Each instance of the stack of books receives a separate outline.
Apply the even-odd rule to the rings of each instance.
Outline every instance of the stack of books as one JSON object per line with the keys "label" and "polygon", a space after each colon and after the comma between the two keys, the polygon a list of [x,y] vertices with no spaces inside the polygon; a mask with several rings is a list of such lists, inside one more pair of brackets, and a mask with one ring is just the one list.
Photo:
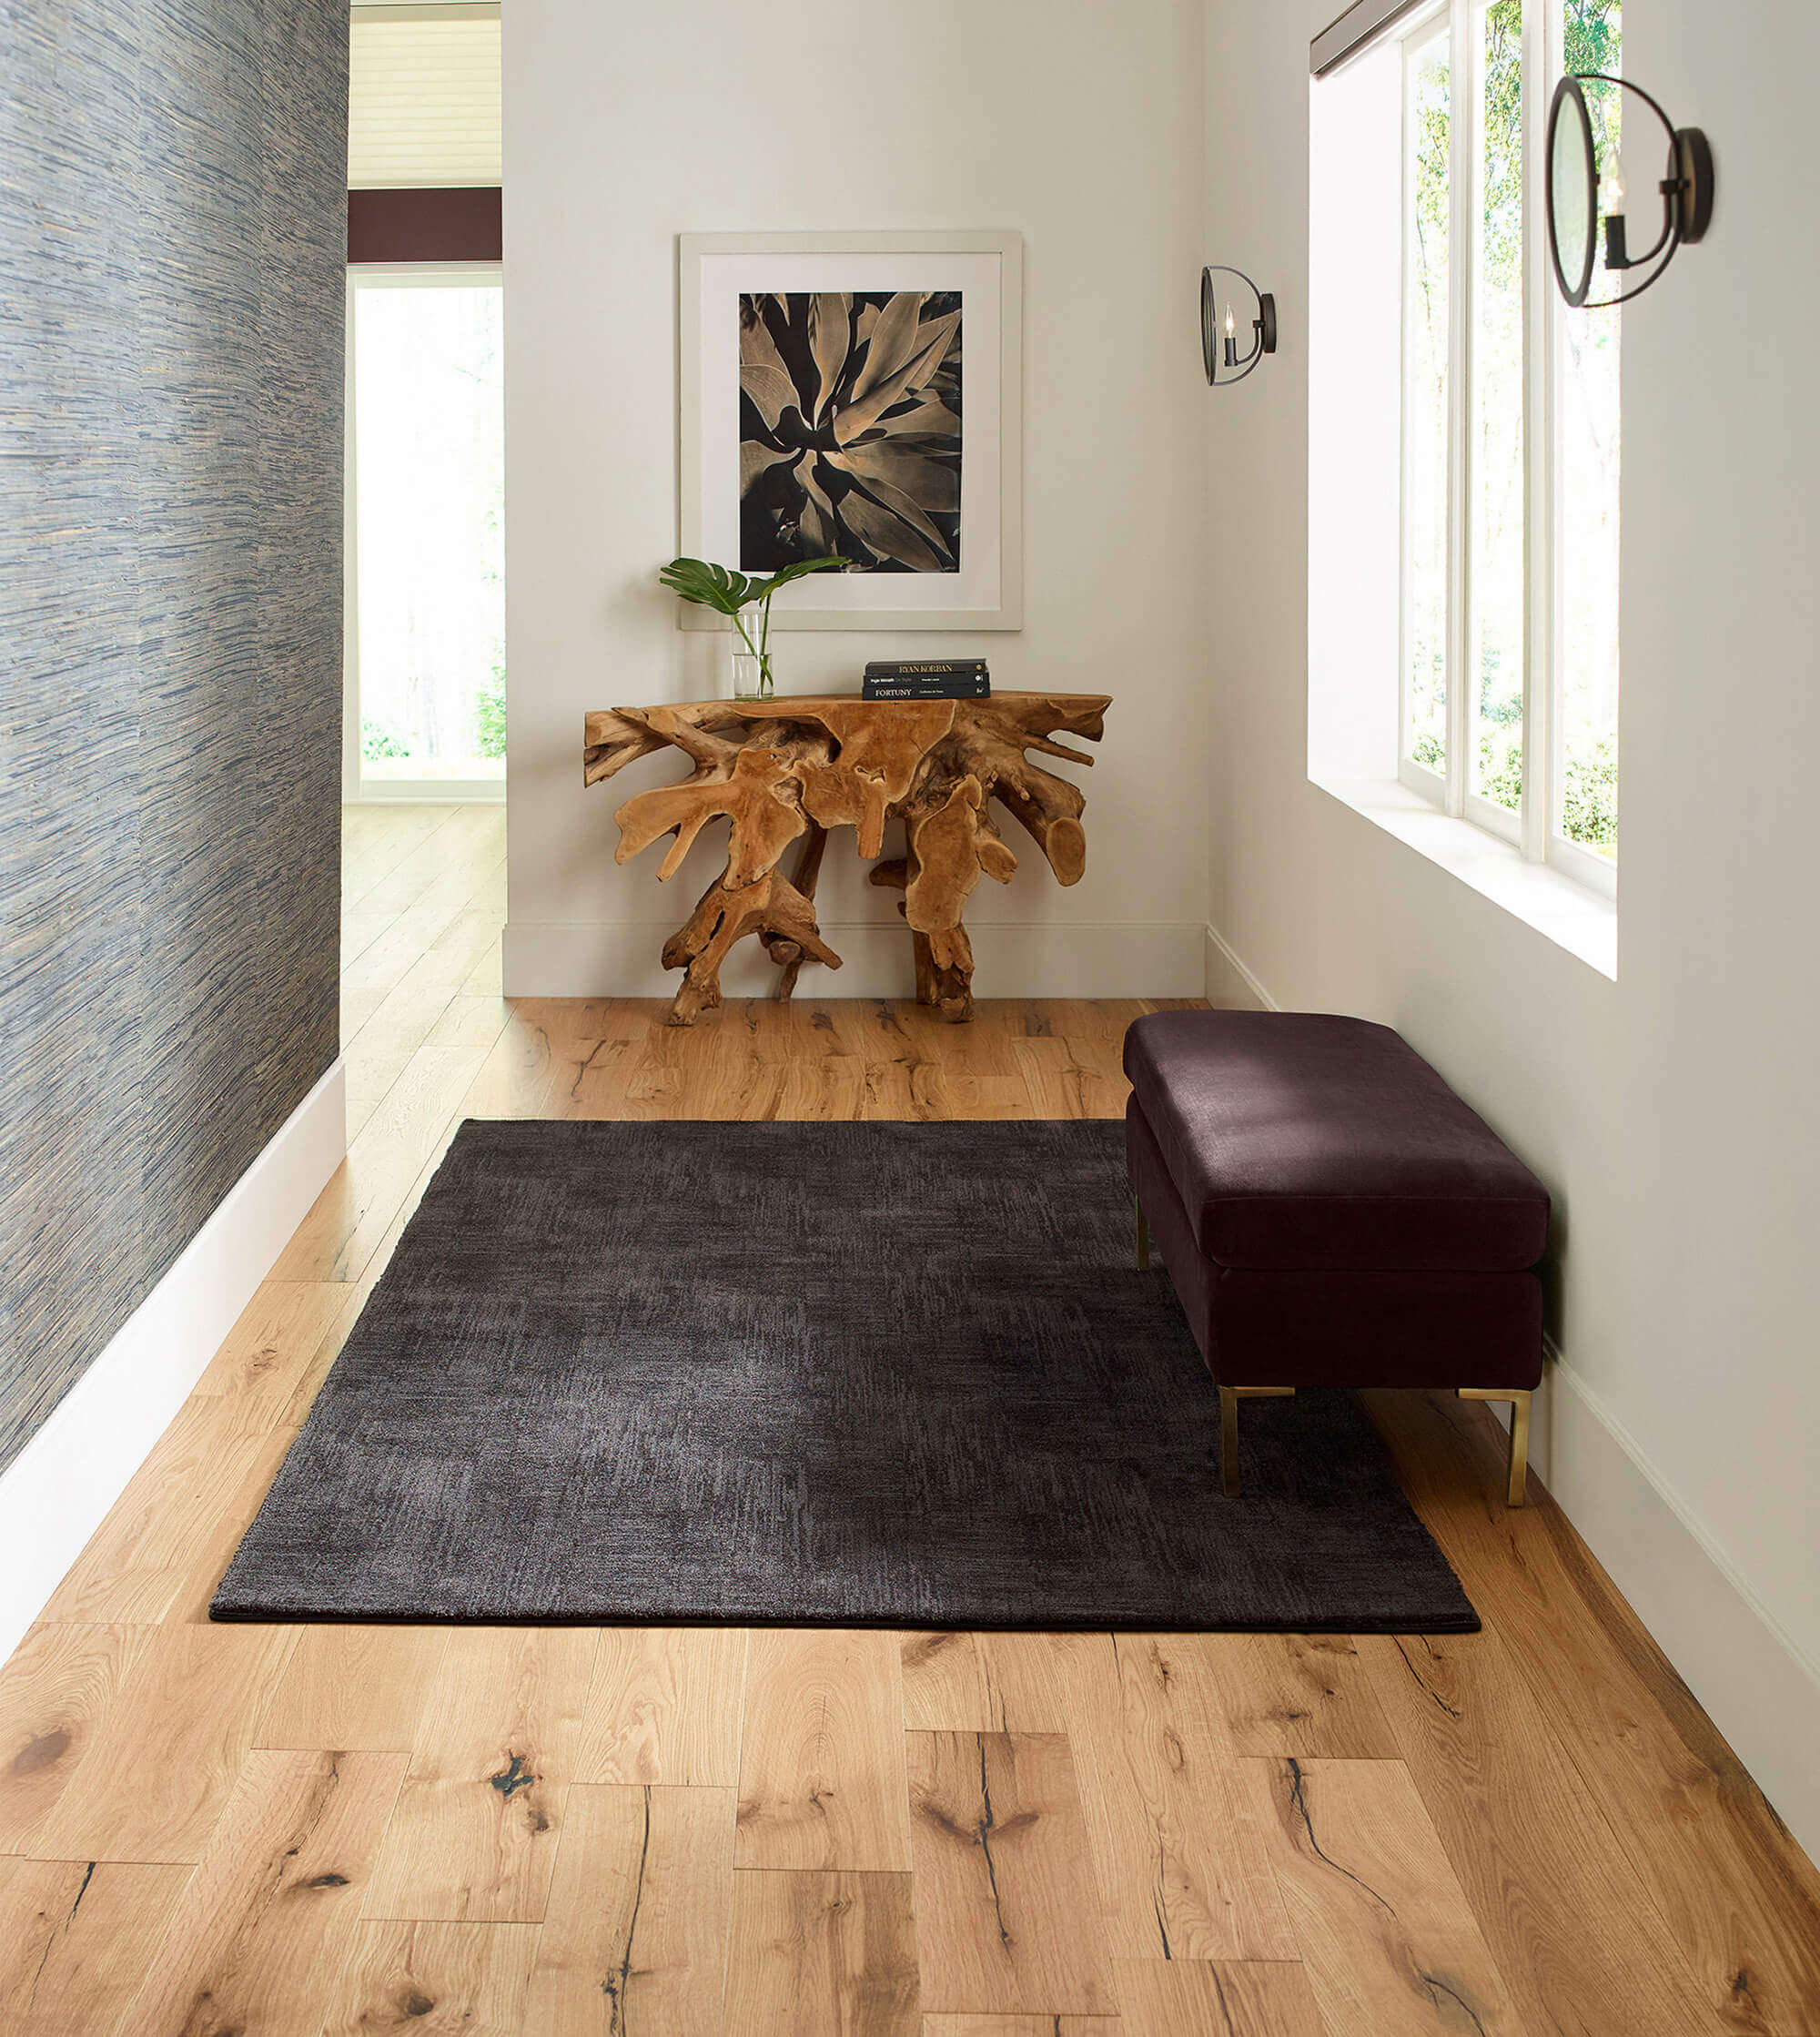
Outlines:
{"label": "stack of books", "polygon": [[991,696],[988,665],[983,657],[929,661],[871,661],[864,666],[862,691],[864,699],[916,701],[951,699],[984,699]]}

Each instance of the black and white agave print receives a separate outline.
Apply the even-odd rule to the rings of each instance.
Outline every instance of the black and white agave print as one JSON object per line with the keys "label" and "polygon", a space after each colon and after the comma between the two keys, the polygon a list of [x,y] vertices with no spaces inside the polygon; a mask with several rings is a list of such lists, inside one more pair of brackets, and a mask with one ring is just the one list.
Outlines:
{"label": "black and white agave print", "polygon": [[769,573],[797,561],[838,552],[853,562],[846,570],[879,573],[956,573],[959,571],[962,439],[961,292],[743,293],[740,299],[741,568]]}

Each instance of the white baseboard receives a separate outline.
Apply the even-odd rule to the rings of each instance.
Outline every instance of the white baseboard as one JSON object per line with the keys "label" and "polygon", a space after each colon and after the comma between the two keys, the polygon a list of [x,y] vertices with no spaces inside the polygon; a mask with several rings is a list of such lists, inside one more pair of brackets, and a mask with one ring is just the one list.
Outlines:
{"label": "white baseboard", "polygon": [[324,1186],[346,1155],[346,1068],[339,1058],[241,1177],[149,1294],[103,1349],[0,1478],[0,1662],[9,1656],[169,1423]]}
{"label": "white baseboard", "polygon": [[[1532,1431],[1532,1462],[1549,1490],[1810,1858],[1820,1858],[1820,1673],[1582,1374],[1552,1345]],[[1219,931],[1208,926],[1206,945],[1208,1000],[1279,1008]]]}
{"label": "white baseboard", "polygon": [[[1205,978],[1200,928],[1190,923],[1088,924],[967,921],[976,959],[975,993],[983,998],[1198,997]],[[681,976],[662,967],[661,949],[678,922],[662,921],[561,923],[508,922],[503,937],[503,986],[507,996],[669,998],[679,986]],[[824,924],[824,936],[844,959],[841,969],[805,966],[797,996],[809,999],[914,996],[911,943],[901,925],[868,921]],[[778,974],[756,941],[737,948],[723,970],[723,988],[729,998],[770,995]]]}
{"label": "white baseboard", "polygon": [[1553,1352],[1537,1426],[1543,1443],[1537,1467],[1548,1488],[1810,1858],[1820,1861],[1820,1667],[1808,1657],[1581,1373]]}
{"label": "white baseboard", "polygon": [[505,781],[483,781],[386,783],[381,790],[343,788],[343,806],[389,807],[430,805],[504,805],[506,798]]}
{"label": "white baseboard", "polygon": [[1249,1008],[1274,1010],[1280,1008],[1218,929],[1209,925],[1205,929],[1204,981],[1203,997],[1217,1008]]}

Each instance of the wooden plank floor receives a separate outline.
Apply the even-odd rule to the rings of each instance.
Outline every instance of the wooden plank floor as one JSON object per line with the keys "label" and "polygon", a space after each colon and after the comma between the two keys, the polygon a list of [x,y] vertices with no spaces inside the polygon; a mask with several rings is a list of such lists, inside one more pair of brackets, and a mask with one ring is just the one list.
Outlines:
{"label": "wooden plank floor", "polygon": [[502,1000],[497,969],[505,852],[500,808],[357,809],[346,830],[344,1011],[353,1147],[176,1422],[0,1677],[0,2032],[15,2037],[330,2037],[390,2030],[510,2037],[1367,2037],[1475,2032],[1481,2037],[1820,2037],[1820,1880],[1546,1495],[1515,1515],[1501,1505],[1501,1444],[1488,1412],[1435,1395],[1368,1394],[1412,1496],[1486,1619],[1480,1637],[1390,1637],[210,1627],[207,1598],[456,1125],[464,1115],[720,1118],[1107,1116],[1123,1110],[1117,1043],[1143,1002],[985,1004],[974,1027],[950,1029],[906,1005],[813,1000],[733,1006],[689,1032],[667,1030],[657,1003]]}

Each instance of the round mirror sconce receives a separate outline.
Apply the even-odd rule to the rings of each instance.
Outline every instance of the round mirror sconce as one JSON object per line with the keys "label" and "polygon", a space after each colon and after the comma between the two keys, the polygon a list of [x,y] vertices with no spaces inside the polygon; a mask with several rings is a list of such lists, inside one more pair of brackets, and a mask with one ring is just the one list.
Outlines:
{"label": "round mirror sconce", "polygon": [[[1276,353],[1279,340],[1274,294],[1259,290],[1243,272],[1217,263],[1204,268],[1201,281],[1201,336],[1204,369],[1208,386],[1227,387],[1251,373],[1264,356]],[[1248,319],[1247,350],[1240,352],[1239,314],[1235,312],[1233,285],[1217,286],[1214,279],[1220,274],[1236,280],[1240,304],[1248,310],[1255,303],[1256,312]]]}
{"label": "round mirror sconce", "polygon": [[[1714,162],[1704,133],[1697,127],[1675,128],[1662,106],[1643,89],[1610,74],[1588,72],[1562,77],[1551,104],[1545,147],[1547,213],[1551,252],[1558,286],[1570,307],[1597,309],[1624,302],[1641,294],[1663,274],[1679,246],[1698,244],[1711,222],[1714,195]],[[1583,86],[1591,82],[1617,88],[1640,99],[1661,125],[1667,140],[1666,169],[1657,187],[1663,207],[1662,228],[1651,248],[1639,255],[1630,252],[1624,182],[1615,148],[1602,180],[1594,124]],[[1600,246],[1599,225],[1603,215],[1605,270],[1612,279],[1646,270],[1641,279],[1608,297],[1588,302]]]}

